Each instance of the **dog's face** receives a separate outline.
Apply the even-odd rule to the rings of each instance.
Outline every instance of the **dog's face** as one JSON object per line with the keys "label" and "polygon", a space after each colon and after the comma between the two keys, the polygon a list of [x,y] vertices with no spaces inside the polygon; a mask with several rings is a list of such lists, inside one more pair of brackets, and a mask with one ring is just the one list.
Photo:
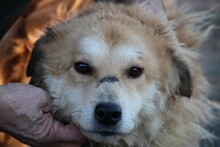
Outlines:
{"label": "dog's face", "polygon": [[[40,81],[40,86],[45,88],[51,96],[52,102],[52,109],[55,116],[61,120],[76,124],[87,137],[96,141],[101,142],[114,143],[124,136],[130,133],[142,123],[144,123],[149,134],[153,134],[161,128],[163,122],[162,113],[166,106],[169,96],[176,94],[189,93],[187,88],[181,89],[183,84],[188,85],[189,72],[181,61],[177,60],[170,46],[170,40],[160,35],[156,32],[155,28],[125,14],[120,14],[117,16],[97,12],[93,14],[88,14],[58,25],[48,31],[46,35],[39,40],[33,53],[29,66],[29,70],[33,77],[32,83],[35,84]],[[180,73],[185,73],[182,78]],[[34,65],[34,69],[30,66]]]}

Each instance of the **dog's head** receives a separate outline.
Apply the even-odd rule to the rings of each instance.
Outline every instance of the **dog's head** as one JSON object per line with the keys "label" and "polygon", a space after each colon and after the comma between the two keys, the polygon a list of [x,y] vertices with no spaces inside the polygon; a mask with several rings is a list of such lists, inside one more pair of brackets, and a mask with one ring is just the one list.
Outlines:
{"label": "dog's head", "polygon": [[130,133],[143,122],[147,126],[149,134],[152,134],[159,130],[163,123],[163,119],[161,115],[167,104],[176,95],[180,95],[189,97],[191,94],[191,79],[189,71],[186,65],[176,53],[175,47],[169,35],[169,28],[160,21],[159,17],[153,16],[134,6],[128,6],[108,4],[97,4],[76,18],[57,25],[47,31],[46,35],[37,41],[29,64],[27,74],[32,77],[31,83],[47,90],[51,97],[52,101],[52,109],[55,117],[63,121],[76,124],[87,137],[99,142],[103,142],[114,143],[124,136]]}

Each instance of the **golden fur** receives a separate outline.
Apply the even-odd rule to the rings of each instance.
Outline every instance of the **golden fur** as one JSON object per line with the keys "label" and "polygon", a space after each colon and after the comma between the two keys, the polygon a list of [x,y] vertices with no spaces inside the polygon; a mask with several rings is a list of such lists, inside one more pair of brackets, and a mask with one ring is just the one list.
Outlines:
{"label": "golden fur", "polygon": [[[170,24],[165,24],[161,18],[162,16],[149,13],[140,5],[117,5],[110,3],[96,3],[91,5],[83,11],[76,18],[66,17],[67,21],[61,22],[47,30],[46,34],[37,41],[29,64],[27,74],[32,76],[31,83],[47,90],[51,97],[52,103],[52,110],[56,118],[64,122],[76,124],[89,139],[84,146],[137,146],[160,147],[199,147],[199,142],[203,139],[210,139],[215,137],[204,128],[213,122],[214,118],[212,110],[215,106],[207,98],[209,87],[208,83],[202,74],[202,71],[197,60],[198,56],[192,48],[205,39],[211,30],[211,26],[203,32],[198,31],[200,28],[196,22],[202,22],[203,18],[212,16],[208,12],[202,18],[198,19],[199,13],[183,13],[175,7],[170,7],[170,4],[165,3],[165,8],[169,19],[173,19],[176,21],[175,28]],[[122,121],[117,126],[116,134],[111,136],[105,136],[92,132],[99,126],[93,117],[93,112],[96,105],[101,102],[116,103],[122,106]],[[91,75],[83,75],[77,72],[74,67],[76,62],[84,62],[88,64],[92,67],[92,71]],[[132,78],[128,76],[128,71],[135,66],[143,68],[143,74],[136,78]],[[181,45],[174,43],[171,35],[173,28],[176,33]],[[118,82],[106,82],[102,83],[101,80],[107,77],[112,77],[117,78]],[[100,126],[99,130],[115,131],[113,127]]]}

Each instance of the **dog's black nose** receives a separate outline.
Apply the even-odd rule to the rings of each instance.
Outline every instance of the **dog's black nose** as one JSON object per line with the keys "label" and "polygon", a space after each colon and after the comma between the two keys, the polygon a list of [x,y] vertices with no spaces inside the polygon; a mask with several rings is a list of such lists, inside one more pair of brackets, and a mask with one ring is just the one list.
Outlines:
{"label": "dog's black nose", "polygon": [[118,121],[120,121],[122,112],[121,109],[122,108],[118,105],[113,103],[101,103],[97,105],[95,109],[95,117],[98,122],[104,125],[113,125],[117,124]]}

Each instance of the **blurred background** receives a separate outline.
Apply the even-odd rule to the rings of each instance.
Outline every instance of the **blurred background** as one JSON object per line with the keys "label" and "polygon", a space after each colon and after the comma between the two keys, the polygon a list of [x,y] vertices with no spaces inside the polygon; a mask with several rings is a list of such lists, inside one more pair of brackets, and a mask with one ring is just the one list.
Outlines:
{"label": "blurred background", "polygon": [[[209,98],[214,100],[220,102],[220,28],[214,30],[209,40],[202,44],[203,45],[199,48],[201,55],[200,59],[202,67],[203,67],[204,73],[208,79],[208,80],[211,84],[212,88],[212,91]],[[184,3],[198,10],[204,10],[209,9],[214,7],[218,7],[219,11],[218,20],[217,19],[215,23],[219,28],[220,26],[220,0],[181,0],[179,1],[182,5]],[[204,141],[205,142],[201,142],[201,146],[204,147],[220,147],[220,122],[217,122],[216,126],[208,128],[219,138],[215,140],[213,144],[208,143]],[[220,112],[215,112],[218,113]]]}
{"label": "blurred background", "polygon": [[[0,85],[5,83],[12,82],[21,82],[26,83],[30,80],[25,75],[26,68],[30,55],[32,47],[35,41],[43,34],[43,30],[47,27],[54,24],[58,19],[63,20],[69,17],[66,15],[67,9],[71,9],[72,16],[76,15],[78,11],[84,7],[93,0],[62,0],[65,1],[63,4],[59,4],[61,0],[23,0],[22,2],[18,0],[8,0],[8,5],[16,5],[17,7],[11,11],[13,16],[7,15],[9,11],[0,10],[0,18],[3,20],[0,20],[0,34],[2,34],[7,30],[10,25],[8,24],[13,24],[8,33],[4,35],[0,41]],[[211,38],[199,47],[201,55],[200,59],[204,72],[212,86],[212,90],[211,94],[209,98],[220,102],[220,28],[213,32]],[[217,6],[220,10],[220,0],[177,0],[180,5],[185,5],[195,9],[196,10],[206,10]],[[0,147],[23,147],[25,146],[6,134],[0,134]],[[212,144],[215,147],[220,147],[220,121],[219,124],[213,127],[209,127],[210,131],[214,132],[218,137]],[[211,145],[205,141],[201,141],[201,147],[211,147]],[[214,23],[219,27],[220,27],[220,13],[218,18]],[[0,0],[0,6],[2,9],[1,5],[5,5],[4,0]],[[11,17],[11,22],[5,23],[5,20],[9,19]],[[54,18],[55,14],[58,18]],[[36,13],[35,10],[39,10]],[[28,5],[24,4],[28,3]]]}

